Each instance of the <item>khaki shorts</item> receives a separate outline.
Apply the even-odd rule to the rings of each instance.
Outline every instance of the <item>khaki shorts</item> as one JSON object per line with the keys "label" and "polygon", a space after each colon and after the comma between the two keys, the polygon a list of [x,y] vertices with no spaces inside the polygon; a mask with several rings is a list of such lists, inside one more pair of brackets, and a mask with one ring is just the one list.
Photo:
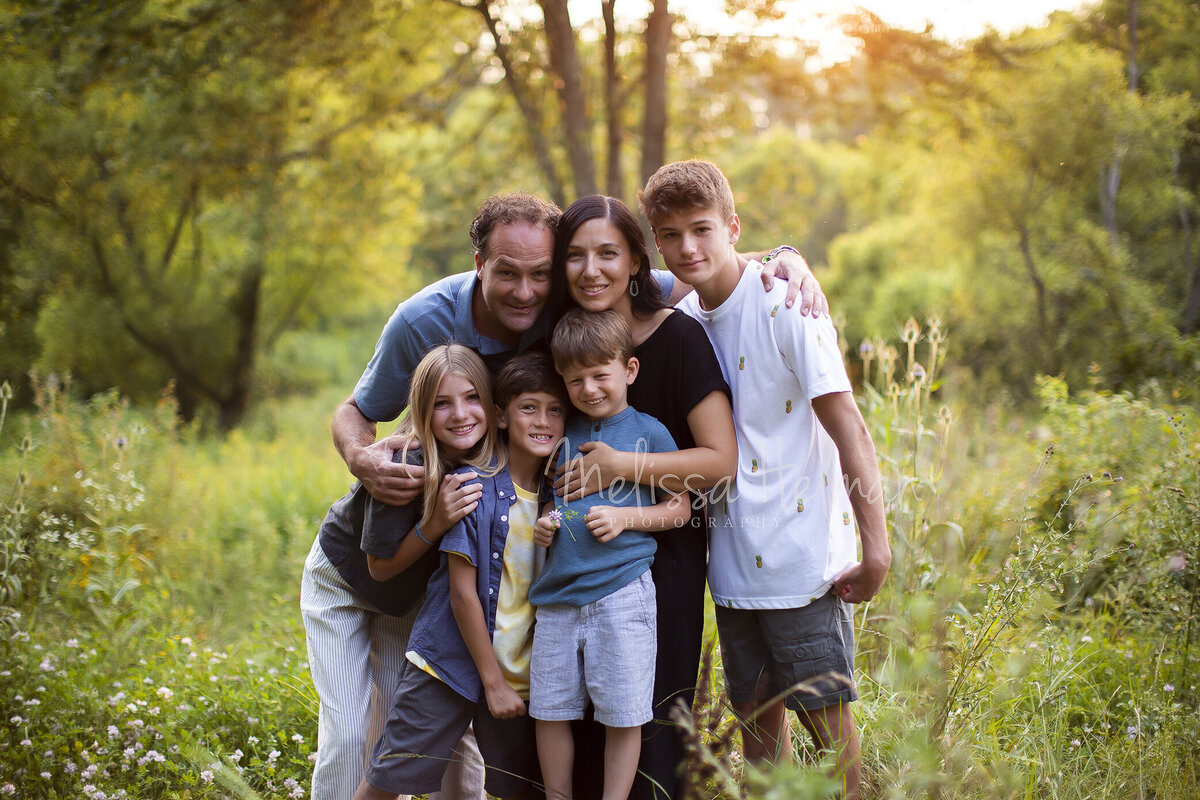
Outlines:
{"label": "khaki shorts", "polygon": [[735,703],[759,702],[785,694],[787,707],[797,712],[814,710],[858,700],[853,669],[854,648],[852,614],[848,605],[834,594],[827,594],[806,606],[788,609],[739,609],[717,606],[715,610],[728,696]]}

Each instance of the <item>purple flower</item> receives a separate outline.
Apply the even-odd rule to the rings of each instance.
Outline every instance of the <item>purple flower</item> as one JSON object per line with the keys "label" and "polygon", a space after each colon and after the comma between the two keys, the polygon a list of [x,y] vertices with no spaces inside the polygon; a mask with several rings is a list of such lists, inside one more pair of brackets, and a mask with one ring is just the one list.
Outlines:
{"label": "purple flower", "polygon": [[548,517],[557,527],[560,524],[563,518],[563,514],[561,510],[555,509],[549,512]]}

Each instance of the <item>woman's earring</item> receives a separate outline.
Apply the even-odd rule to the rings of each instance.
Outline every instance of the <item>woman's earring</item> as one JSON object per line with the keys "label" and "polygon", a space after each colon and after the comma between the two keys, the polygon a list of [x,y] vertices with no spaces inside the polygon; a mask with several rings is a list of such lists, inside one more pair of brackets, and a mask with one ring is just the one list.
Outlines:
{"label": "woman's earring", "polygon": [[630,278],[629,292],[632,298],[638,296],[640,290],[638,285],[636,279]]}

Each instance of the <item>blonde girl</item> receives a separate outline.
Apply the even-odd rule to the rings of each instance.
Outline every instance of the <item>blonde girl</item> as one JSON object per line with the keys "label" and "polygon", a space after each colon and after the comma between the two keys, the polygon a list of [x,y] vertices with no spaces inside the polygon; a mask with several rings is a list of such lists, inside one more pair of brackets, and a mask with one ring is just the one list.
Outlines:
{"label": "blonde girl", "polygon": [[500,443],[492,397],[491,378],[482,360],[464,345],[451,344],[434,347],[417,366],[411,379],[408,412],[396,431],[405,438],[405,444],[392,460],[425,464],[423,497],[437,500],[425,503],[424,512],[412,536],[406,538],[394,555],[387,558],[377,557],[364,545],[371,574],[377,580],[387,580],[425,553],[456,522],[475,509],[479,495],[479,485],[469,483],[470,474],[448,474],[459,467],[470,466],[482,474],[492,474],[504,465],[505,452]]}
{"label": "blonde girl", "polygon": [[[330,508],[306,561],[302,580],[301,607],[307,636],[310,670],[320,700],[318,750],[312,785],[312,800],[344,800],[353,794],[392,705],[414,619],[424,597],[425,585],[439,561],[437,542],[446,531],[477,506],[480,486],[470,483],[472,473],[448,474],[462,465],[489,474],[503,464],[504,452],[499,443],[489,375],[481,359],[465,346],[451,344],[433,348],[415,368],[410,386],[409,413],[399,429],[409,438],[405,447],[394,454],[393,461],[425,465],[424,505],[390,506],[375,500],[359,482]],[[439,800],[484,800],[483,773],[473,736],[469,731],[460,744],[461,757],[445,773]]]}

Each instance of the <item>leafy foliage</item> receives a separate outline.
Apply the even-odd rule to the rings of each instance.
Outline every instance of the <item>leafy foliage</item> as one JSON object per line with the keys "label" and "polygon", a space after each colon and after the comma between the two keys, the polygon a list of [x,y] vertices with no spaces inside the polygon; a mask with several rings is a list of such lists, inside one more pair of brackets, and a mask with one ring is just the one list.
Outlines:
{"label": "leafy foliage", "polygon": [[[1043,380],[1046,414],[1027,421],[1035,436],[1012,438],[1001,424],[979,434],[988,449],[1020,462],[1042,453],[1034,477],[1012,485],[1003,480],[1014,464],[992,467],[981,498],[967,497],[952,433],[962,428],[948,407],[939,403],[945,332],[936,320],[923,327],[910,321],[896,345],[875,339],[861,347],[864,411],[880,454],[894,554],[893,567],[881,594],[855,615],[859,703],[854,706],[862,734],[866,797],[1103,797],[1136,794],[1188,798],[1200,776],[1186,755],[1200,743],[1196,717],[1199,661],[1192,642],[1196,625],[1196,566],[1190,559],[1200,527],[1193,505],[1199,488],[1200,437],[1173,411],[1121,395],[1090,393],[1072,400],[1062,380]],[[828,797],[837,788],[827,774],[832,758],[803,748],[796,763],[762,774],[742,764],[727,700],[715,690],[706,666],[692,715],[680,719],[692,732],[696,797]],[[983,500],[1010,508],[1008,519],[974,515],[962,507]],[[1105,573],[1103,584],[1081,589],[1099,570]],[[804,747],[809,736],[797,728],[792,738]]]}
{"label": "leafy foliage", "polygon": [[399,3],[100,3],[18,4],[0,15],[0,37],[8,54],[0,78],[5,90],[0,190],[23,211],[13,264],[37,301],[43,370],[73,373],[82,389],[98,392],[116,384],[144,400],[172,381],[185,419],[212,407],[223,429],[239,422],[249,406],[258,360],[290,325],[330,316],[380,282],[398,289],[387,268],[412,246],[413,235],[401,222],[414,212],[406,155],[374,132],[403,112],[420,124],[423,104],[438,108],[470,81],[466,55],[436,58],[455,41],[453,21],[421,4]]}

